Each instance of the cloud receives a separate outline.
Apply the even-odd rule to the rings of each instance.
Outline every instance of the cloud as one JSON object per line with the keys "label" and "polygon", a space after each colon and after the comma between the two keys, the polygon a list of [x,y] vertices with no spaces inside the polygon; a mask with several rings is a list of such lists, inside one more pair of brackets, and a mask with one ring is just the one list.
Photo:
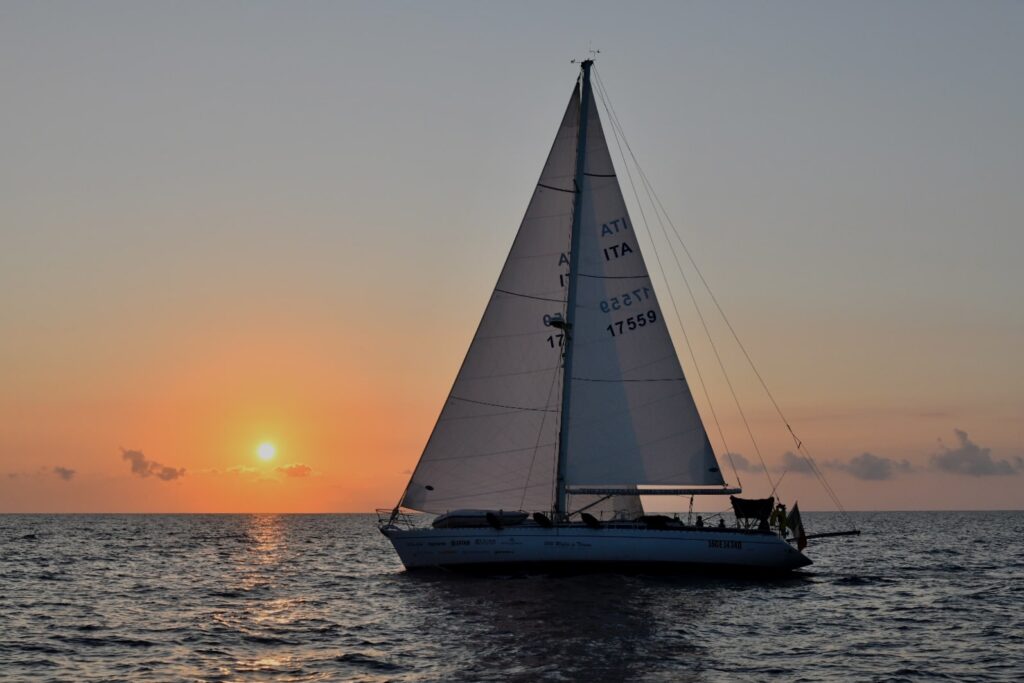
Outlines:
{"label": "cloud", "polygon": [[739,453],[729,452],[722,459],[723,462],[731,462],[733,467],[738,471],[754,471],[757,469],[746,457]]}
{"label": "cloud", "polygon": [[312,468],[304,464],[298,463],[295,464],[278,467],[277,466],[276,471],[280,472],[290,477],[308,477],[312,472]]}
{"label": "cloud", "polygon": [[844,462],[838,461],[828,462],[828,466],[848,472],[858,479],[873,481],[889,480],[898,472],[907,472],[913,469],[907,460],[900,461],[886,457],[865,452]]}
{"label": "cloud", "polygon": [[51,469],[53,473],[60,478],[65,481],[69,481],[76,475],[76,470],[67,468],[60,466],[55,466]]}
{"label": "cloud", "polygon": [[152,469],[152,471],[155,476],[164,481],[171,481],[185,475],[185,468],[177,468],[161,466],[156,463],[152,463],[157,466]]}
{"label": "cloud", "polygon": [[1024,459],[1017,457],[1012,460],[996,460],[992,458],[990,449],[979,446],[970,440],[967,432],[959,429],[953,429],[960,446],[952,449],[940,441],[942,452],[932,455],[930,461],[933,467],[941,471],[978,477],[983,476],[1000,476],[1016,474],[1024,468]]}
{"label": "cloud", "polygon": [[39,466],[36,470],[32,471],[9,472],[6,474],[7,478],[13,480],[30,478],[36,480],[46,477],[55,476],[65,481],[69,481],[77,474],[76,470],[60,466],[49,467],[43,466]]}
{"label": "cloud", "polygon": [[122,449],[122,459],[130,461],[131,465],[131,472],[136,475],[143,478],[154,476],[164,481],[171,481],[184,476],[186,471],[184,468],[177,468],[166,466],[154,461],[148,460],[141,451]]}
{"label": "cloud", "polygon": [[798,474],[813,474],[813,468],[807,459],[792,452],[788,451],[783,454],[783,459],[782,470]]}

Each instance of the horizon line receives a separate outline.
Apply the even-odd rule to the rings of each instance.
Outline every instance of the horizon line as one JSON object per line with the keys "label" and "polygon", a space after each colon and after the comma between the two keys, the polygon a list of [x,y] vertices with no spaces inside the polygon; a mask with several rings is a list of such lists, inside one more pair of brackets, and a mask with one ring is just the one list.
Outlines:
{"label": "horizon line", "polygon": [[[374,515],[378,513],[374,511],[324,512],[285,512],[263,511],[207,512],[162,511],[158,512],[128,512],[122,511],[66,512],[28,511],[24,512],[8,511],[0,511],[0,516],[29,515],[63,515],[68,516],[103,515],[107,516],[120,515],[193,515],[214,516],[259,515],[304,516],[361,515]],[[862,514],[867,513],[911,513],[958,512],[1024,512],[1024,508],[955,509],[897,509],[875,510],[832,510],[806,509],[801,512],[808,513]],[[717,511],[695,510],[694,513],[709,514],[724,514]],[[413,514],[434,514],[414,511]],[[677,514],[675,513],[657,513],[661,514]]]}

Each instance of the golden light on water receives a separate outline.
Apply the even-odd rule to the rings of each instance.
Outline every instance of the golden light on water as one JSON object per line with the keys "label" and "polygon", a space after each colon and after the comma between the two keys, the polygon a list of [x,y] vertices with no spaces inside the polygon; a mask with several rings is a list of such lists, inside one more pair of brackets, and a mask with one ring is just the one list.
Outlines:
{"label": "golden light on water", "polygon": [[276,448],[274,444],[270,442],[262,442],[257,447],[256,451],[259,458],[264,461],[270,461],[276,456]]}

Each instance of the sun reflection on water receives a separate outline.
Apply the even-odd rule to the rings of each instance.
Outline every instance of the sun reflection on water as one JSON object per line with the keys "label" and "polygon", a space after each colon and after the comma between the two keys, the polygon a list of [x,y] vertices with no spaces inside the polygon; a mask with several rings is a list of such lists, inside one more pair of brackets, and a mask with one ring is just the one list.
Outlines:
{"label": "sun reflection on water", "polygon": [[[302,570],[294,547],[288,547],[288,522],[282,515],[266,514],[246,516],[240,539],[240,548],[231,556],[233,584],[226,593],[234,598],[212,614],[212,620],[238,640],[248,645],[246,655],[238,656],[225,674],[230,678],[248,679],[252,674],[271,674],[276,678],[302,671],[303,660],[291,654],[296,644],[290,639],[295,626],[309,617],[309,596],[294,593],[299,582],[289,577]],[[276,651],[285,647],[289,652]]]}

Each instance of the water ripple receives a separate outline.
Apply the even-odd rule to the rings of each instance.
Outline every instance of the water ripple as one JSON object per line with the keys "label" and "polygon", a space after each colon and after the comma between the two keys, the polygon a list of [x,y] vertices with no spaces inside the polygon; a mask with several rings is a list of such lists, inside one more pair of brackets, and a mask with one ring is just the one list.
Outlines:
{"label": "water ripple", "polygon": [[[906,681],[935,680],[1018,681],[1024,668],[1023,513],[864,513],[858,520],[866,535],[811,546],[816,564],[800,575],[763,582],[726,577],[601,575],[480,577],[405,573],[369,515],[188,515],[0,516],[0,678],[18,681],[224,681],[247,680],[312,681],[703,681],[820,680]],[[805,514],[813,531],[838,529],[839,520],[829,514]]]}

